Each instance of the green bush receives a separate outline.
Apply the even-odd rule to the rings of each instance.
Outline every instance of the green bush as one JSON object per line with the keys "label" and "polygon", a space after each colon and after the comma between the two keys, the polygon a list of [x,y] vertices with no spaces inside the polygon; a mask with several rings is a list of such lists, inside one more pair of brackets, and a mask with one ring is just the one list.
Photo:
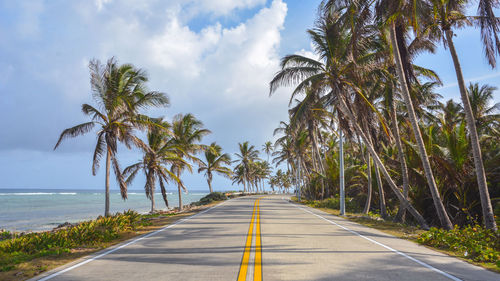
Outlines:
{"label": "green bush", "polygon": [[[333,198],[328,198],[320,201],[318,200],[308,201],[305,203],[313,207],[318,208],[340,209],[340,199],[337,197]],[[360,207],[359,207],[357,202],[351,198],[346,198],[345,203],[346,201],[346,211],[349,212],[353,213],[355,212],[359,212]]]}
{"label": "green bush", "polygon": [[4,230],[0,230],[0,241],[13,238],[14,234],[8,231]]}
{"label": "green bush", "polygon": [[97,246],[104,242],[108,242],[118,237],[121,232],[133,229],[142,224],[141,216],[137,212],[128,210],[122,214],[118,213],[112,216],[106,217],[100,217],[95,220],[83,222],[73,226],[66,228],[49,232],[31,233],[14,235],[9,232],[2,232],[0,237],[7,237],[3,240],[0,240],[0,270],[5,271],[12,269],[12,265],[38,257],[50,255],[58,255],[69,252],[73,248],[89,246]]}
{"label": "green bush", "polygon": [[467,226],[463,228],[456,226],[451,230],[447,231],[442,229],[432,228],[428,231],[421,234],[417,240],[419,243],[446,250],[449,250],[459,254],[465,258],[478,262],[482,262],[495,263],[500,269],[500,231],[494,232],[477,225],[475,226]]}
{"label": "green bush", "polygon": [[218,192],[212,192],[199,200],[199,205],[205,205],[215,201],[219,201],[226,200],[228,199],[226,195],[224,193]]}

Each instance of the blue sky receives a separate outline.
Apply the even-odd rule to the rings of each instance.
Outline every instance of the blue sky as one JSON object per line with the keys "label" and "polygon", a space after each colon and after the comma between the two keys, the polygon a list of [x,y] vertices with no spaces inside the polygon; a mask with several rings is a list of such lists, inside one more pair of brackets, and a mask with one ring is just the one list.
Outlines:
{"label": "blue sky", "polygon": [[[57,152],[52,149],[61,130],[87,120],[80,111],[81,103],[91,103],[87,64],[92,57],[104,61],[115,55],[121,63],[131,63],[149,71],[149,89],[166,92],[171,99],[172,107],[147,112],[152,115],[170,118],[177,113],[194,113],[213,133],[205,139],[206,144],[216,140],[226,152],[236,152],[238,142],[248,141],[260,148],[265,141],[272,139],[272,132],[279,122],[286,119],[288,98],[287,89],[283,89],[271,98],[268,97],[268,83],[278,69],[279,59],[286,54],[310,52],[310,44],[305,31],[313,25],[319,1],[255,0],[208,0],[134,1],[130,0],[32,1],[16,1],[0,0],[0,152],[0,188],[102,188],[104,180],[103,169],[94,177],[90,175],[91,155],[95,139],[93,135],[65,141]],[[500,71],[489,68],[482,53],[478,30],[468,28],[458,32],[456,43],[466,79],[498,86]],[[453,66],[448,52],[442,48],[434,55],[421,55],[416,63],[436,70],[445,83],[439,91],[446,99],[458,97]],[[201,175],[185,175],[186,186],[194,190],[206,189],[206,182]],[[119,158],[122,168],[140,158],[139,152],[120,148]],[[227,180],[215,178],[215,189],[238,189]],[[138,179],[131,189],[142,189],[142,181]],[[496,102],[500,101],[498,91],[495,95]]]}

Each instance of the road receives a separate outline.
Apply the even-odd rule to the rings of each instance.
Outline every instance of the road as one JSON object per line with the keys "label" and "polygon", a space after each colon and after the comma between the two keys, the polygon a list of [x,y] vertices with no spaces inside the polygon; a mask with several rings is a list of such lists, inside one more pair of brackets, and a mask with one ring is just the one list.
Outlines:
{"label": "road", "polygon": [[314,209],[291,203],[284,196],[275,195],[262,197],[244,197],[230,200],[196,215],[182,220],[161,230],[135,239],[39,276],[33,280],[221,280],[496,280],[500,280],[500,275],[483,269],[408,241],[402,240],[375,230]]}

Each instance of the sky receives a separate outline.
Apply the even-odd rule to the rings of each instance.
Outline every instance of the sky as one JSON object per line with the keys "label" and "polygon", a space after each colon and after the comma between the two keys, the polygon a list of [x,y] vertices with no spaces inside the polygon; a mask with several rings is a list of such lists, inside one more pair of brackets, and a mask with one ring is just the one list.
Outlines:
{"label": "sky", "polygon": [[[87,121],[80,109],[82,103],[92,103],[89,81],[88,62],[95,57],[103,62],[114,56],[121,63],[130,63],[147,71],[149,76],[148,89],[167,93],[172,106],[144,112],[152,116],[163,116],[169,121],[176,113],[193,113],[213,133],[204,139],[204,143],[218,142],[227,153],[237,152],[239,142],[248,141],[260,149],[265,141],[273,139],[272,132],[281,120],[287,120],[287,108],[290,89],[281,89],[271,97],[268,96],[268,83],[279,69],[280,58],[290,53],[310,54],[311,48],[306,29],[313,27],[319,0],[153,0],[147,1],[119,0],[50,0],[28,0],[24,1],[0,0],[0,188],[36,188],[101,189],[104,185],[104,168],[95,176],[91,176],[91,162],[95,141],[95,134],[91,133],[83,137],[65,140],[55,152],[53,148],[62,130]],[[489,68],[484,57],[477,29],[467,28],[457,32],[456,45],[466,80],[500,86],[500,70]],[[452,98],[459,102],[459,94],[452,62],[448,51],[441,47],[436,54],[423,54],[417,60],[417,64],[433,69],[441,76],[444,84],[438,91],[446,100]],[[207,190],[205,178],[194,170],[194,174],[182,176],[189,190]],[[138,161],[142,155],[137,151],[120,147],[118,157],[122,168]],[[216,176],[213,183],[215,190],[239,190],[229,180]],[[143,189],[144,180],[138,177],[130,189]],[[495,101],[500,102],[499,94],[495,91]],[[111,189],[116,189],[116,183],[111,180]]]}

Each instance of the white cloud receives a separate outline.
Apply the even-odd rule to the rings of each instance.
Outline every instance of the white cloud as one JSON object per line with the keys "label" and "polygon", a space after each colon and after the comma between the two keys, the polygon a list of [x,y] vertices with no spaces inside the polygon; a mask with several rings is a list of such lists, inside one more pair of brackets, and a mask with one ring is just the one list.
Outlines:
{"label": "white cloud", "polygon": [[95,3],[96,6],[98,11],[101,11],[103,9],[105,5],[111,2],[113,0],[96,0]]}
{"label": "white cloud", "polygon": [[189,3],[188,8],[189,13],[194,14],[198,14],[209,13],[215,16],[224,16],[228,15],[236,9],[246,9],[253,8],[266,3],[266,0],[193,0],[189,1],[178,1],[179,4],[184,4]]}
{"label": "white cloud", "polygon": [[320,58],[315,52],[311,51],[314,50],[314,47],[311,41],[310,45],[310,49],[308,50],[304,49],[304,48],[299,51],[295,52],[296,55],[300,55],[309,58],[319,61],[320,59]]}

